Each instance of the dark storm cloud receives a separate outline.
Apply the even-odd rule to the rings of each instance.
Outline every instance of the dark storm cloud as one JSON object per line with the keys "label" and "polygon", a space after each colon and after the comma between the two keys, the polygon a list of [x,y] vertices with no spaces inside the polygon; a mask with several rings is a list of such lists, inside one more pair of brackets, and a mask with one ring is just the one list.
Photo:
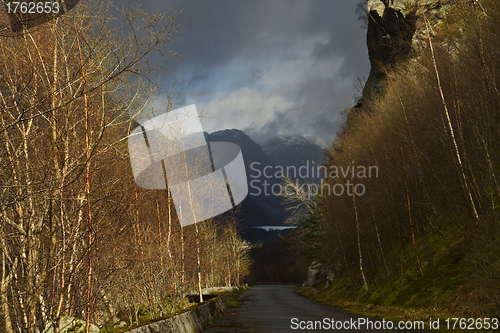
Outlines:
{"label": "dark storm cloud", "polygon": [[143,1],[141,8],[153,11],[184,8],[179,17],[183,20],[185,31],[177,37],[184,48],[175,47],[174,51],[186,57],[169,61],[170,67],[164,69],[166,83],[172,80],[177,82],[174,99],[179,107],[196,102],[198,109],[209,111],[211,118],[203,120],[204,130],[211,131],[227,128],[239,128],[247,131],[258,141],[276,134],[300,134],[314,139],[321,144],[331,141],[338,126],[342,109],[352,102],[351,98],[356,91],[352,84],[359,77],[367,77],[369,68],[366,46],[366,32],[359,28],[360,24],[355,13],[356,1],[294,0],[248,0],[244,1],[222,0],[155,1]]}
{"label": "dark storm cloud", "polygon": [[191,87],[189,86],[194,86],[198,84],[200,84],[204,81],[208,79],[208,74],[204,73],[206,74],[199,74],[193,77],[189,80],[187,84],[187,88]]}

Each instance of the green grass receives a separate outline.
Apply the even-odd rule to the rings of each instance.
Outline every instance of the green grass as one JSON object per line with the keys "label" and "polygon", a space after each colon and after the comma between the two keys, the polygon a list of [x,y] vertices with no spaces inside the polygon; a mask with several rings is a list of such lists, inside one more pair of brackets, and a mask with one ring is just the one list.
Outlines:
{"label": "green grass", "polygon": [[248,289],[242,289],[244,290],[240,290],[232,292],[226,294],[226,297],[228,304],[229,307],[235,307],[240,306],[244,304],[245,300],[240,298],[241,293],[242,293]]}
{"label": "green grass", "polygon": [[[415,257],[413,246],[410,241],[395,246],[388,257],[393,258],[403,252],[408,254],[407,264],[403,263],[403,271],[392,270],[390,278],[380,278],[376,281],[369,282],[370,294],[362,287],[356,288],[348,276],[344,274],[337,276],[329,288],[318,293],[323,288],[320,284],[312,288],[299,288],[298,293],[305,296],[328,305],[338,307],[362,315],[396,321],[403,320],[422,320],[428,324],[430,318],[443,320],[447,318],[457,317],[462,318],[499,318],[497,310],[489,309],[481,304],[481,297],[477,294],[472,273],[475,268],[471,264],[472,240],[454,229],[440,235],[433,233],[417,238],[417,249],[423,267],[424,277],[420,272]],[[454,330],[441,329],[442,332],[449,332]]]}

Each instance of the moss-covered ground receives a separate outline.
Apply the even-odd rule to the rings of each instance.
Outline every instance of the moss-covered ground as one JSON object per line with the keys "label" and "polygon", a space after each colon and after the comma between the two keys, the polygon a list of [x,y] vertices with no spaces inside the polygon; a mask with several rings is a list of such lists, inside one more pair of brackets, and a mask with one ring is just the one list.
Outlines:
{"label": "moss-covered ground", "polygon": [[[459,332],[472,330],[447,329],[444,322],[448,318],[473,318],[474,320],[488,318],[500,318],[499,304],[487,304],[478,290],[474,270],[474,237],[461,236],[457,230],[442,234],[432,233],[417,238],[416,245],[422,266],[424,275],[421,274],[417,263],[412,242],[408,242],[395,246],[392,255],[396,252],[403,253],[407,256],[405,261],[414,263],[401,266],[399,270],[392,269],[389,277],[381,277],[369,281],[369,293],[361,286],[355,287],[348,274],[339,274],[328,289],[323,289],[322,283],[312,287],[302,287],[297,289],[297,293],[328,305],[338,307],[362,315],[396,321],[422,320],[428,324],[430,319],[435,320],[439,318],[441,323],[440,332]],[[473,332],[491,332],[500,330],[487,330],[474,328]]]}

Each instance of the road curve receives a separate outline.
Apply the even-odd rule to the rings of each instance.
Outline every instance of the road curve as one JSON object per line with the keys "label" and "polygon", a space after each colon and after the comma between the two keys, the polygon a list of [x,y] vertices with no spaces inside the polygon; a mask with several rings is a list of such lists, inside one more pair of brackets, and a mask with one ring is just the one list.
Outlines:
{"label": "road curve", "polygon": [[[229,309],[224,315],[213,322],[211,326],[204,331],[208,333],[237,332],[325,332],[329,331],[340,332],[378,332],[382,333],[389,332],[427,332],[422,330],[408,330],[386,329],[390,324],[385,322],[386,330],[382,329],[384,323],[371,318],[362,317],[336,308],[330,307],[298,295],[291,289],[284,285],[255,285],[240,295],[240,299],[246,299],[245,305]],[[370,320],[374,327],[360,327],[359,323],[364,320]],[[343,324],[342,328],[334,325]],[[395,329],[398,323],[393,323]]]}

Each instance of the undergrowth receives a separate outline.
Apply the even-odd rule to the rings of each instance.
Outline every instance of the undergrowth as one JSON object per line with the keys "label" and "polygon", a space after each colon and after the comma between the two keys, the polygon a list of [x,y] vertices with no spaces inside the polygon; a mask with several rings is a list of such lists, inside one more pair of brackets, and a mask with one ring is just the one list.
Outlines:
{"label": "undergrowth", "polygon": [[[458,237],[457,230],[449,230],[441,235],[434,233],[418,237],[416,243],[424,271],[423,277],[416,264],[406,267],[391,276],[370,281],[368,294],[363,286],[356,287],[346,273],[340,273],[329,288],[324,289],[321,283],[311,287],[298,288],[297,293],[327,305],[341,308],[360,315],[395,321],[424,321],[427,325],[430,319],[440,318],[442,327],[439,331],[454,332],[443,327],[445,318],[500,318],[500,309],[497,303],[487,302],[477,280],[475,263],[477,260],[475,250],[478,241],[491,232],[483,228],[470,230],[469,237]],[[394,247],[394,251],[405,252],[412,260],[413,246],[410,240]]]}

